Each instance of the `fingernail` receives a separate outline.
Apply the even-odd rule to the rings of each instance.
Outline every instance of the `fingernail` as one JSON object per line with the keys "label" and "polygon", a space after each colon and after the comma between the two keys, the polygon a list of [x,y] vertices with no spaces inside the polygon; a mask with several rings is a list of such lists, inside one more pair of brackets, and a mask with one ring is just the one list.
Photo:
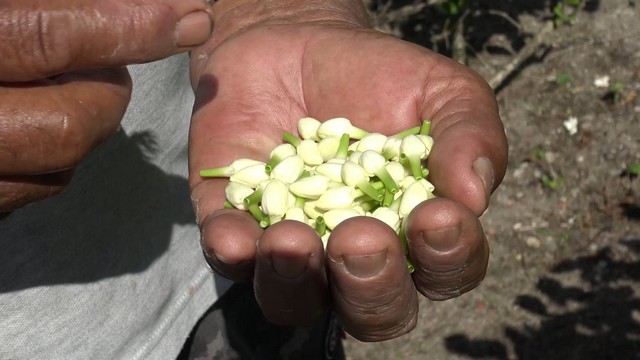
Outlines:
{"label": "fingernail", "polygon": [[437,252],[444,253],[448,252],[456,248],[458,244],[460,233],[459,226],[454,226],[445,228],[433,230],[425,230],[422,235],[423,236],[423,240],[427,246],[431,248]]}
{"label": "fingernail", "polygon": [[486,192],[486,198],[489,199],[493,188],[494,178],[494,174],[492,164],[488,158],[484,157],[479,157],[473,162],[472,166],[475,173],[482,179]]}
{"label": "fingernail", "polygon": [[309,257],[288,257],[272,256],[271,260],[272,266],[275,272],[280,276],[284,278],[290,279],[295,278],[303,274],[306,270],[308,266],[309,261]]}
{"label": "fingernail", "polygon": [[386,265],[386,251],[370,255],[343,255],[344,266],[348,272],[356,277],[365,279],[366,278],[370,278],[381,272]]}
{"label": "fingernail", "polygon": [[177,45],[180,47],[190,47],[200,45],[208,40],[212,31],[212,20],[209,14],[205,11],[197,11],[188,14],[181,18],[177,25],[176,30]]}

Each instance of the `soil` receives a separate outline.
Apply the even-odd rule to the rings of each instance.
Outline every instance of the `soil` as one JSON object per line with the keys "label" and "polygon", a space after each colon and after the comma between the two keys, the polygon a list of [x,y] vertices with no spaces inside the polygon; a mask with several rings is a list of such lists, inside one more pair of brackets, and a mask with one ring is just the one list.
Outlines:
{"label": "soil", "polygon": [[[537,41],[547,22],[558,18],[551,12],[557,1],[467,1],[469,12],[446,17],[431,1],[377,1],[369,2],[376,25],[380,29],[463,60],[489,81],[502,71],[509,75],[495,87],[510,146],[510,160],[507,174],[500,188],[494,193],[491,206],[481,219],[491,245],[491,257],[487,277],[478,288],[455,299],[442,302],[421,299],[420,318],[417,328],[403,337],[379,343],[362,343],[348,336],[345,342],[348,359],[640,359],[640,168],[640,132],[640,4],[626,0],[586,1],[576,11],[575,21],[554,26],[534,52],[510,72],[510,63]],[[463,56],[452,49],[462,43]]]}

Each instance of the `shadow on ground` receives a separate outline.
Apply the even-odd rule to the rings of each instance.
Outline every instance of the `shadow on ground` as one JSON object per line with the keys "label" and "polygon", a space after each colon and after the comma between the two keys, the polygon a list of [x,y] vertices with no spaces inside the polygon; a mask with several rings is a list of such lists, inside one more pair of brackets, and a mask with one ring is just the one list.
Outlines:
{"label": "shadow on ground", "polygon": [[[540,278],[537,284],[537,294],[524,294],[516,297],[516,305],[540,319],[539,324],[524,324],[520,328],[506,327],[503,333],[510,343],[490,339],[474,340],[463,334],[454,334],[445,339],[446,347],[450,352],[476,359],[509,359],[510,348],[519,360],[530,359],[640,359],[640,297],[633,289],[640,281],[640,263],[636,260],[640,252],[640,238],[619,241],[631,255],[630,261],[614,259],[611,248],[605,248],[593,255],[563,261],[553,268],[549,276]],[[568,275],[578,273],[582,287],[564,284],[562,279]]]}

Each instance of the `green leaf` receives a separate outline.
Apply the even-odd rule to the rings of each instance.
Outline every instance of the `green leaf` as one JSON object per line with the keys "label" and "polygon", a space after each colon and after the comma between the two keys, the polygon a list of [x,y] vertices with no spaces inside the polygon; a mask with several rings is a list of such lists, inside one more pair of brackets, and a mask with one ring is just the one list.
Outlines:
{"label": "green leaf", "polygon": [[567,73],[563,73],[557,76],[555,81],[557,85],[561,85],[560,86],[569,84],[572,80],[570,75]]}
{"label": "green leaf", "polygon": [[640,175],[640,162],[637,162],[632,164],[627,167],[627,171],[629,174],[636,175]]}

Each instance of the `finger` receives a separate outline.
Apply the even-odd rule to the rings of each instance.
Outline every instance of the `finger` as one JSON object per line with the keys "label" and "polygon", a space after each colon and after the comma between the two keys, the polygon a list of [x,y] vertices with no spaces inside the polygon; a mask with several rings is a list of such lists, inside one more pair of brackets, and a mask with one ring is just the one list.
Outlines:
{"label": "finger", "polygon": [[286,220],[270,226],[261,237],[258,243],[254,283],[256,298],[266,318],[278,325],[308,325],[319,318],[326,310],[328,306],[329,294],[324,265],[324,252],[322,243],[320,238],[312,228],[301,222]]}
{"label": "finger", "polygon": [[64,171],[34,176],[21,176],[0,178],[0,213],[13,211],[30,203],[53,196],[61,192],[69,182],[74,171],[70,169]]}
{"label": "finger", "polygon": [[90,151],[112,134],[117,128],[127,107],[131,91],[131,80],[125,68],[68,73],[52,81],[42,81],[18,87],[0,87],[0,96],[3,100],[3,104],[0,108],[0,175],[17,175],[47,173],[73,167]]}
{"label": "finger", "polygon": [[433,300],[444,300],[458,296],[476,287],[482,280],[486,273],[489,255],[489,248],[480,223],[474,213],[464,205],[447,199],[441,198],[426,201],[418,205],[406,219],[404,226],[415,270],[412,275],[417,289],[424,295]]}
{"label": "finger", "polygon": [[21,81],[38,79],[72,70],[111,67],[160,59],[192,48],[205,42],[211,33],[212,25],[209,7],[204,0],[111,0],[105,1],[69,0],[42,1],[38,0],[3,0],[0,16],[0,51],[3,55],[0,65],[0,81]]}
{"label": "finger", "polygon": [[408,271],[398,237],[390,227],[374,218],[366,217],[357,217],[343,221],[331,234],[327,247],[331,289],[337,314],[344,329],[353,336],[362,341],[380,341],[400,336],[412,330],[416,326],[418,307],[417,294]]}
{"label": "finger", "polygon": [[206,259],[211,268],[220,274],[234,281],[247,281],[253,276],[256,252],[256,244],[263,231],[249,213],[236,210],[222,209],[208,217],[201,223],[201,245]]}
{"label": "finger", "polygon": [[432,84],[434,95],[424,101],[430,103],[424,106],[421,115],[423,119],[431,119],[434,144],[428,159],[428,167],[430,171],[430,180],[435,184],[437,195],[457,200],[474,211],[476,215],[481,215],[487,208],[492,191],[499,185],[506,171],[508,147],[504,129],[498,113],[498,108],[493,93],[484,81],[469,71],[460,69],[458,76],[456,72],[457,64],[446,82]]}

